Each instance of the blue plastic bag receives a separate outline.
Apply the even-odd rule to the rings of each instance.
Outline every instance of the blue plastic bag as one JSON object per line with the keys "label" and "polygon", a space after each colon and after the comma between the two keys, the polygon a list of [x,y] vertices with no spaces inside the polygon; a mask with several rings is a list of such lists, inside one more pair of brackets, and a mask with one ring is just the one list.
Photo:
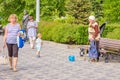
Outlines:
{"label": "blue plastic bag", "polygon": [[21,30],[19,31],[20,35],[21,36],[17,36],[17,42],[18,48],[23,48],[25,40],[26,34],[25,35],[25,30]]}
{"label": "blue plastic bag", "polygon": [[70,55],[68,58],[70,62],[74,62],[75,60],[75,56],[74,55]]}
{"label": "blue plastic bag", "polygon": [[18,48],[23,48],[24,44],[24,40],[21,38],[23,37],[17,36],[17,42]]}
{"label": "blue plastic bag", "polygon": [[90,58],[97,58],[98,57],[98,53],[96,45],[96,41],[94,40],[90,42],[90,46],[89,51],[88,53]]}

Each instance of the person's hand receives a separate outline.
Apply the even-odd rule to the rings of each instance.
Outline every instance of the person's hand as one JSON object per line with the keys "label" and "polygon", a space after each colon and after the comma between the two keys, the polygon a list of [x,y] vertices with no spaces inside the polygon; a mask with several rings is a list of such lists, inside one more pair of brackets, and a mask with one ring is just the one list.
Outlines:
{"label": "person's hand", "polygon": [[16,35],[19,36],[21,35],[20,32]]}
{"label": "person's hand", "polygon": [[95,38],[90,38],[90,41],[93,41],[94,39]]}
{"label": "person's hand", "polygon": [[92,22],[91,23],[90,21],[89,26],[92,27]]}
{"label": "person's hand", "polygon": [[6,46],[6,43],[3,44],[3,50]]}

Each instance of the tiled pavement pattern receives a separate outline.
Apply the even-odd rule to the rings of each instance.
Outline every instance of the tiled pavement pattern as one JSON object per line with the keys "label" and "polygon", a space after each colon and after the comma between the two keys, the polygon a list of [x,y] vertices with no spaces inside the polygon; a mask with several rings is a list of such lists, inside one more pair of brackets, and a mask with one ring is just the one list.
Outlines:
{"label": "tiled pavement pattern", "polygon": [[[79,50],[78,48],[68,49],[66,45],[57,44],[53,43],[50,43],[45,41],[44,44],[44,45],[41,51],[41,58],[37,58],[35,54],[35,50],[30,49],[29,45],[30,44],[26,43],[24,48],[22,49],[20,49],[19,54],[18,72],[14,72],[9,70],[7,65],[0,65],[0,80],[120,80],[120,63],[117,62],[117,63],[112,62],[108,63],[104,63],[103,61],[96,63],[92,63],[84,60],[83,58],[79,57]],[[68,60],[68,56],[71,55],[71,54],[76,56],[76,61],[74,62],[69,62]]]}

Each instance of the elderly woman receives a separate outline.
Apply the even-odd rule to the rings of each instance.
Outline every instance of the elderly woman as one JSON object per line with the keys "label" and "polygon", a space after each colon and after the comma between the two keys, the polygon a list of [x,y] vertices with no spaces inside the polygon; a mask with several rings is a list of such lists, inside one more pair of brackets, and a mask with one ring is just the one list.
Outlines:
{"label": "elderly woman", "polygon": [[9,58],[10,66],[9,67],[11,71],[12,69],[15,73],[17,71],[16,66],[17,66],[18,56],[18,52],[17,39],[17,35],[20,35],[18,33],[20,29],[20,24],[16,22],[18,21],[16,14],[11,14],[8,19],[9,22],[5,28],[4,40],[3,41],[3,48],[5,48],[7,44]]}
{"label": "elderly woman", "polygon": [[98,23],[96,21],[94,16],[89,16],[89,25],[88,29],[89,37],[88,36],[90,43],[89,56],[90,57],[92,62],[95,62],[96,60],[99,61],[99,54],[100,56],[99,51],[98,49],[100,48],[98,48],[99,46],[100,32],[98,25]]}

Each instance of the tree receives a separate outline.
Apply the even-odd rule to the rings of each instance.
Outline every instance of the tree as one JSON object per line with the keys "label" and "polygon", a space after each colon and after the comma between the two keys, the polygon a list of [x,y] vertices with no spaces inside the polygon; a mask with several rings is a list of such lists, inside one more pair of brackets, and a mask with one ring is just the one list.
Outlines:
{"label": "tree", "polygon": [[92,11],[95,16],[99,21],[103,18],[104,14],[103,10],[103,6],[102,6],[104,1],[102,0],[90,0],[92,3]]}
{"label": "tree", "polygon": [[[17,14],[19,18],[19,21],[21,21],[23,15],[23,11],[26,10],[28,10],[29,14],[33,15],[35,18],[36,13],[35,15],[36,11],[35,12],[36,8],[36,0],[30,1],[32,0],[0,0],[0,16],[1,16],[3,20],[2,21],[3,24],[6,24],[7,23],[7,19],[10,14],[13,13]],[[56,16],[60,17],[65,15],[65,1],[67,0],[41,0],[40,3],[41,8],[40,6],[41,12],[40,10],[41,14],[40,15],[43,20],[53,19],[55,15]]]}
{"label": "tree", "polygon": [[65,15],[65,11],[64,13],[65,9],[65,1],[67,0],[41,0],[41,16],[43,19],[48,18],[46,19],[51,19],[55,17],[53,16],[57,16],[60,17]]}
{"label": "tree", "polygon": [[68,14],[74,17],[75,19],[74,23],[79,24],[87,24],[88,22],[88,17],[91,13],[92,6],[90,0],[69,0],[66,5],[67,10],[67,14]]}
{"label": "tree", "polygon": [[115,1],[111,0],[105,0],[103,6],[104,10],[103,8],[104,12],[104,17],[106,21],[109,21],[113,23],[113,22],[117,22],[120,21],[120,5],[119,7],[120,3],[120,0],[113,0]]}
{"label": "tree", "polygon": [[[13,13],[18,14],[16,15],[20,15],[21,11],[22,13],[25,5],[25,3],[21,0],[3,0],[5,1],[1,1],[0,8],[1,6],[0,15],[2,18],[2,22],[3,24],[7,23],[8,16]],[[22,4],[22,5],[21,6],[21,4]],[[20,18],[20,17],[19,16],[19,18]]]}

